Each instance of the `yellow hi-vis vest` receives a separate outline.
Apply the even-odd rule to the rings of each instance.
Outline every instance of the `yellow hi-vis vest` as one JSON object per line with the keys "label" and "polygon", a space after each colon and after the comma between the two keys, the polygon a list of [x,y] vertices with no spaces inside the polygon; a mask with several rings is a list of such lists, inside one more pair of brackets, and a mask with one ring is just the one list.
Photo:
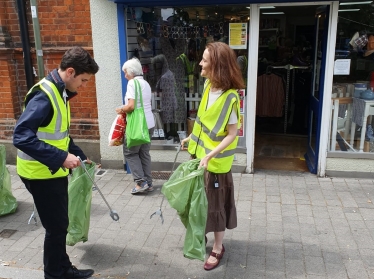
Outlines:
{"label": "yellow hi-vis vest", "polygon": [[[53,117],[49,124],[45,127],[38,127],[37,136],[40,140],[52,145],[61,150],[68,151],[69,143],[70,109],[69,102],[65,102],[63,98],[54,84],[44,78],[32,87],[27,94],[25,98],[25,102],[29,94],[37,90],[42,90],[49,98],[53,108]],[[46,179],[64,177],[68,175],[68,170],[63,170],[61,167],[57,172],[52,175],[48,167],[20,150],[17,150],[17,173],[22,177],[29,179]]]}
{"label": "yellow hi-vis vest", "polygon": [[[230,115],[233,110],[237,113],[238,119],[238,129],[240,126],[239,119],[239,99],[237,91],[232,89],[223,92],[219,98],[206,110],[210,88],[210,83],[208,83],[204,91],[192,132],[188,147],[188,152],[196,157],[201,159],[214,149],[228,134],[226,127],[228,123]],[[226,173],[230,171],[238,141],[238,137],[231,143],[231,144],[209,161],[207,170],[214,173]]]}

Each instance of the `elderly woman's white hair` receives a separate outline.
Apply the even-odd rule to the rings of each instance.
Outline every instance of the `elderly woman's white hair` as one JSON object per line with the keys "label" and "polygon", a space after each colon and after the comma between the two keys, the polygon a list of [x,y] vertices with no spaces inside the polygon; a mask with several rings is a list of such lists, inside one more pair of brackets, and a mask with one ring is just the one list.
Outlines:
{"label": "elderly woman's white hair", "polygon": [[142,66],[140,62],[137,58],[132,58],[124,63],[122,67],[122,71],[126,71],[127,74],[134,76],[141,76],[143,75]]}

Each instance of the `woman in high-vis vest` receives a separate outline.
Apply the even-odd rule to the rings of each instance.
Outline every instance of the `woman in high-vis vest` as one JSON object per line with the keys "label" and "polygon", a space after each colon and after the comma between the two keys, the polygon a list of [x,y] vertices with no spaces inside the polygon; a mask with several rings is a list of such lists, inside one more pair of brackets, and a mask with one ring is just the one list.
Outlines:
{"label": "woman in high-vis vest", "polygon": [[207,78],[192,133],[181,142],[182,148],[188,141],[188,152],[194,157],[201,159],[200,166],[205,168],[205,186],[208,202],[208,217],[206,225],[206,233],[214,231],[214,242],[212,251],[204,266],[204,270],[211,270],[217,267],[224,254],[223,238],[226,229],[234,229],[237,225],[237,219],[234,195],[234,187],[231,169],[238,140],[237,133],[239,126],[239,100],[237,89],[245,88],[241,72],[236,60],[236,54],[228,45],[220,42],[208,43],[199,66],[203,67],[200,75]]}

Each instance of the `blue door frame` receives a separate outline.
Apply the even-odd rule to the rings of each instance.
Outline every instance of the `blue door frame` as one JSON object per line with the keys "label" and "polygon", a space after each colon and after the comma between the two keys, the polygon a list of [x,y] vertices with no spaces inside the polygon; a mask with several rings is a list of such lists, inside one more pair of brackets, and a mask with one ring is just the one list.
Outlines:
{"label": "blue door frame", "polygon": [[[325,72],[326,60],[327,44],[329,21],[330,6],[326,6],[326,10],[316,12],[315,29],[315,39],[314,46],[315,50],[313,62],[313,69],[312,87],[309,100],[308,121],[308,142],[307,151],[304,156],[306,160],[307,165],[310,172],[315,174],[317,173],[320,144],[321,127],[321,123],[324,87],[325,81]],[[324,19],[323,26],[323,33],[320,35],[319,27],[321,18]],[[318,74],[316,67],[317,67],[318,60],[320,60],[320,70]],[[316,81],[317,77],[319,80],[318,88],[316,88]]]}
{"label": "blue door frame", "polygon": [[[127,55],[127,38],[126,21],[126,17],[125,13],[126,9],[126,5],[122,4],[117,4],[118,32],[119,41],[120,61],[120,67],[122,70],[122,65],[128,60]],[[122,101],[124,101],[127,85],[127,81],[121,70],[121,74],[122,96]]]}

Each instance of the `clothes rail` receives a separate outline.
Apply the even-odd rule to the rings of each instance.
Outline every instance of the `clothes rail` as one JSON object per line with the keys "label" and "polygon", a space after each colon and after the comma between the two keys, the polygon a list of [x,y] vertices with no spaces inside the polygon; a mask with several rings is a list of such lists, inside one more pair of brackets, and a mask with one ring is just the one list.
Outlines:
{"label": "clothes rail", "polygon": [[[288,117],[288,105],[290,81],[290,71],[294,69],[309,69],[312,67],[310,66],[299,66],[288,64],[287,65],[277,66],[271,66],[271,65],[267,67],[266,74],[271,73],[271,69],[285,69],[287,70],[286,89],[285,111],[285,115],[284,118],[285,118],[284,123],[284,133],[285,135],[287,131]],[[294,92],[294,85],[295,75],[295,71],[293,71],[292,88],[292,95]]]}

